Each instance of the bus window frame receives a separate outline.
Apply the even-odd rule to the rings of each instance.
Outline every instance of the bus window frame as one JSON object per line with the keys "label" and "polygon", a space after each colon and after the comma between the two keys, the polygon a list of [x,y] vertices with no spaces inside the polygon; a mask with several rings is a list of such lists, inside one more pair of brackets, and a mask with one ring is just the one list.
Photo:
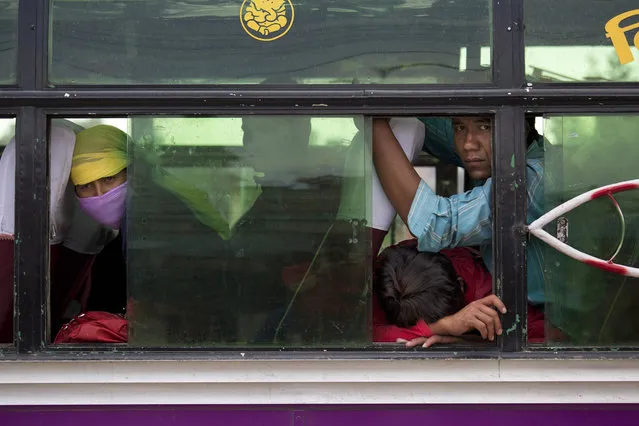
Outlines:
{"label": "bus window frame", "polygon": [[[527,84],[525,80],[523,18],[524,0],[492,0],[492,83],[466,85],[380,85],[254,86],[99,86],[50,87],[47,82],[49,18],[49,0],[22,0],[19,5],[18,28],[18,84],[0,89],[0,113],[16,116],[17,163],[16,204],[15,291],[15,345],[0,347],[0,355],[7,359],[115,360],[120,359],[296,359],[503,358],[631,358],[639,356],[638,348],[618,348],[614,353],[591,348],[556,351],[551,348],[529,348],[525,341],[526,334],[525,169],[525,113],[639,113],[639,85],[623,83]],[[428,350],[398,350],[397,346],[380,345],[363,350],[274,351],[189,349],[125,348],[118,346],[102,346],[53,348],[47,330],[49,270],[48,229],[48,123],[51,118],[82,116],[115,116],[164,113],[187,115],[305,114],[312,115],[418,116],[429,115],[490,114],[494,116],[493,195],[494,280],[496,293],[511,309],[503,320],[505,332],[491,349],[444,347]]]}

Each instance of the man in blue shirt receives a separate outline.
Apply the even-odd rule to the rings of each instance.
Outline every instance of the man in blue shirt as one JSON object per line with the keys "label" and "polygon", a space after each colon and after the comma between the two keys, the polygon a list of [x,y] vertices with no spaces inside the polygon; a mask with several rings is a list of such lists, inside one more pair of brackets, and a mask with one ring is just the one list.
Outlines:
{"label": "man in blue shirt", "polygon": [[[418,239],[420,251],[437,252],[443,249],[461,246],[480,246],[485,263],[491,272],[493,268],[492,249],[491,181],[492,169],[492,127],[491,118],[487,116],[469,116],[463,117],[445,118],[430,118],[422,119],[426,127],[425,150],[445,161],[462,166],[477,184],[472,190],[449,197],[437,196],[418,175],[396,139],[386,119],[375,119],[373,123],[373,156],[377,173],[386,194],[397,212]],[[528,122],[528,144],[526,170],[527,204],[527,219],[529,224],[544,213],[543,175],[544,163],[544,152],[543,139]],[[544,302],[543,258],[540,241],[531,239],[528,246],[528,299],[531,304],[541,306]]]}

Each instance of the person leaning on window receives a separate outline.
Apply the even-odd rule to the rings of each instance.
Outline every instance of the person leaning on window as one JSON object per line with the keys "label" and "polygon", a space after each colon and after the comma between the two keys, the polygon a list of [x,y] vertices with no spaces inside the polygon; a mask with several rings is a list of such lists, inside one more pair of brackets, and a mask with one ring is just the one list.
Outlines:
{"label": "person leaning on window", "polygon": [[[113,231],[98,224],[83,212],[74,200],[73,188],[69,181],[70,172],[76,134],[72,127],[58,123],[51,126],[50,135],[50,283],[51,330],[54,335],[63,323],[73,301],[78,302],[80,311],[86,309],[89,296],[92,286],[92,271],[101,252],[115,237]],[[0,343],[10,343],[13,339],[13,262],[15,231],[15,177],[16,146],[15,139],[12,139],[0,158],[0,330]]]}
{"label": "person leaning on window", "polygon": [[[395,137],[387,119],[380,118],[373,120],[373,159],[380,182],[392,205],[417,239],[419,251],[438,252],[443,249],[464,246],[479,246],[486,266],[492,271],[492,219],[491,214],[492,134],[491,118],[486,116],[472,116],[449,119],[443,118],[424,118],[425,136],[423,149],[438,157],[463,167],[477,185],[471,190],[448,197],[437,196],[417,174],[405,152],[413,152],[413,147],[403,148]],[[528,145],[526,169],[526,180],[528,201],[527,220],[531,222],[543,214],[543,178],[544,164],[543,139],[528,122]],[[537,306],[544,304],[544,288],[542,270],[543,261],[540,242],[533,240],[528,246],[528,297],[530,305]]]}
{"label": "person leaning on window", "polygon": [[83,131],[77,135],[71,171],[71,180],[74,184],[77,199],[82,209],[90,216],[98,222],[113,229],[119,229],[124,212],[126,201],[128,156],[127,155],[127,137],[124,132],[112,126],[104,125],[98,125]]}
{"label": "person leaning on window", "polygon": [[[206,252],[204,242],[211,241],[229,225],[208,201],[205,193],[144,157],[147,152],[129,149],[129,136],[118,128],[107,125],[97,125],[77,134],[70,176],[74,187],[76,199],[83,211],[103,226],[119,231],[119,263],[135,261],[134,269],[136,273],[134,282],[128,282],[128,275],[119,283],[104,281],[92,289],[93,306],[101,304],[99,298],[114,298],[127,304],[127,317],[131,318],[133,311],[144,324],[152,320],[146,315],[157,316],[169,332],[160,327],[152,331],[154,338],[167,339],[166,333],[186,339],[196,339],[202,328],[207,328],[205,306],[195,306],[196,302],[212,304],[213,294],[207,301],[204,295],[207,288],[200,282],[217,282],[216,268],[202,265],[211,261],[209,257],[194,257],[184,253],[186,240]],[[127,232],[127,215],[132,222],[133,234]],[[148,242],[134,245],[131,253],[129,241]],[[133,206],[127,201],[134,194],[137,199]],[[114,255],[111,268],[119,267]],[[189,319],[184,322],[171,320],[176,317]],[[136,162],[132,158],[136,153],[140,157]],[[189,279],[193,274],[199,279]],[[135,215],[131,210],[135,206]]]}

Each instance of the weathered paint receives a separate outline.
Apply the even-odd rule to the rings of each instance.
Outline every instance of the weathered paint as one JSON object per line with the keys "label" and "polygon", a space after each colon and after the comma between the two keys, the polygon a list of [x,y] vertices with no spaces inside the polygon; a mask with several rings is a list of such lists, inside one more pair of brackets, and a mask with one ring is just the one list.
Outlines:
{"label": "weathered paint", "polygon": [[505,331],[507,335],[515,331],[517,327],[520,323],[520,316],[518,313],[515,317],[515,321],[513,322],[512,326]]}

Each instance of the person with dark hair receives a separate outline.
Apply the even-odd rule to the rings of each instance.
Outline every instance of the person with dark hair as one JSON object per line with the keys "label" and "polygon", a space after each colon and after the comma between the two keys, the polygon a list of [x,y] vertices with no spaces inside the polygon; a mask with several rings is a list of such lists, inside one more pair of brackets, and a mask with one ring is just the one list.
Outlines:
{"label": "person with dark hair", "polygon": [[[489,269],[493,267],[492,250],[492,209],[491,202],[492,180],[492,149],[493,143],[492,120],[491,116],[457,116],[450,118],[429,117],[421,119],[424,137],[417,145],[445,162],[462,166],[475,185],[471,190],[448,197],[438,196],[416,172],[407,153],[415,151],[413,146],[405,147],[393,132],[392,120],[377,118],[373,120],[373,158],[377,175],[390,203],[417,238],[419,251],[434,252],[456,247],[479,247],[486,265]],[[527,134],[526,171],[527,221],[532,222],[544,213],[544,141],[534,128],[534,120],[529,118],[526,122]],[[542,242],[536,239],[529,241],[527,276],[529,302],[540,306],[544,304],[544,292]]]}
{"label": "person with dark hair", "polygon": [[[417,239],[419,251],[432,253],[458,247],[479,247],[486,267],[493,268],[492,250],[492,208],[491,202],[492,174],[492,118],[488,116],[459,116],[451,118],[429,117],[412,124],[413,130],[408,128],[403,132],[416,137],[401,137],[393,126],[393,119],[377,118],[373,120],[373,158],[378,181],[373,183],[382,187],[387,199],[380,199],[379,203],[392,205],[391,211],[396,211]],[[417,173],[411,163],[412,156],[420,148],[444,161],[463,167],[475,186],[466,192],[446,197],[438,196]],[[534,119],[530,117],[526,120],[527,142],[526,166],[527,221],[532,222],[545,212],[543,192],[544,174],[544,141],[534,128]],[[533,238],[528,245],[527,279],[529,303],[542,309],[545,301],[544,292],[542,242]],[[373,225],[374,242],[380,242],[389,227]],[[382,209],[377,206],[374,201],[374,209]],[[415,135],[425,135],[421,139]]]}
{"label": "person with dark hair", "polygon": [[[387,248],[377,258],[375,267],[373,309],[373,342],[401,342],[410,347],[421,345],[429,347],[435,344],[458,342],[464,334],[477,330],[483,339],[494,340],[495,336],[502,334],[501,325],[497,311],[506,313],[506,307],[497,296],[492,293],[492,278],[478,252],[472,248],[462,247],[442,251],[438,253],[418,252],[418,240],[409,240]],[[543,343],[546,331],[543,311],[528,303],[528,343]],[[551,326],[547,331],[557,338],[561,338],[560,332]]]}
{"label": "person with dark hair", "polygon": [[429,347],[436,343],[447,343],[458,341],[457,337],[474,330],[478,331],[484,339],[492,340],[502,332],[497,310],[502,313],[506,312],[505,306],[498,297],[492,294],[492,278],[476,250],[464,247],[447,250],[437,253],[418,252],[418,241],[413,239],[385,249],[378,257],[375,263],[373,313],[373,342],[392,342],[410,340],[413,346],[419,344]]}
{"label": "person with dark hair", "polygon": [[402,327],[414,326],[421,318],[428,323],[434,323],[444,317],[454,314],[464,307],[463,280],[459,279],[451,262],[447,257],[440,253],[420,253],[414,248],[400,245],[387,248],[382,254],[383,262],[377,269],[374,282],[376,294],[389,322]]}

